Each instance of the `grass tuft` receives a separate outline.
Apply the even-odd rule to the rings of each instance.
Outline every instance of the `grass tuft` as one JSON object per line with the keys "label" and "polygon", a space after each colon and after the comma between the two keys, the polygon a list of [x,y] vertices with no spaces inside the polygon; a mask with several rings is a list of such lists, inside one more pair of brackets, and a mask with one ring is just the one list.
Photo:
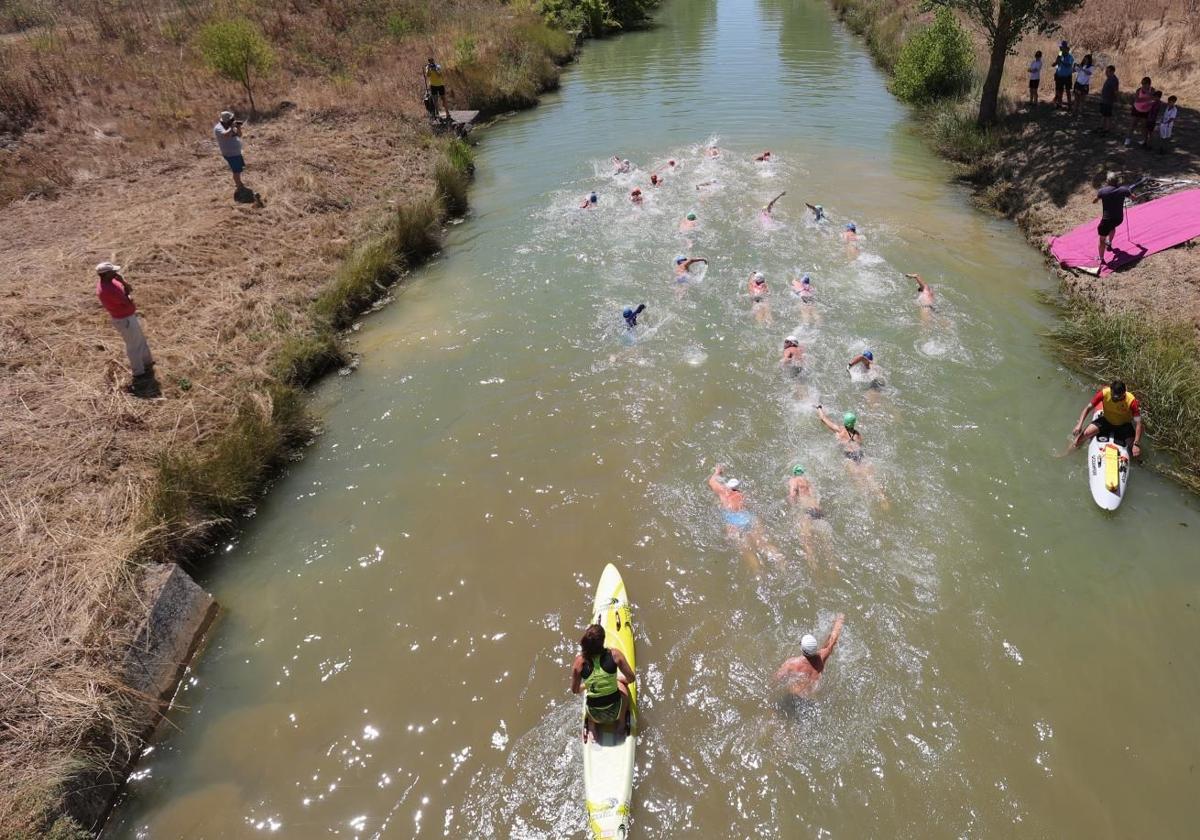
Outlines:
{"label": "grass tuft", "polygon": [[1152,434],[1157,448],[1174,454],[1178,458],[1175,464],[1160,465],[1163,470],[1194,491],[1200,492],[1200,449],[1194,431],[1200,421],[1200,364],[1193,327],[1185,322],[1157,321],[1135,313],[1109,314],[1089,303],[1073,299],[1057,301],[1063,320],[1050,334],[1069,359],[1082,370],[1103,380],[1122,378],[1139,398],[1148,433]]}

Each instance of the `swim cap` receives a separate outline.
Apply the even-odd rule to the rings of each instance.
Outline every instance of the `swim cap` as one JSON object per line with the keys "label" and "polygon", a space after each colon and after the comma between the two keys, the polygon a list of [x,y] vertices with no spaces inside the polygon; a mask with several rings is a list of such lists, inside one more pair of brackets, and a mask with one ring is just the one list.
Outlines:
{"label": "swim cap", "polygon": [[676,161],[673,159],[672,159],[668,161],[669,165],[674,166],[676,165]]}
{"label": "swim cap", "polygon": [[639,195],[642,193],[641,192],[640,188],[635,188],[631,190],[631,195]]}
{"label": "swim cap", "polygon": [[818,213],[823,213],[824,210],[823,205],[818,204],[813,206],[815,207],[815,208]]}
{"label": "swim cap", "polygon": [[688,220],[696,220],[696,214],[693,212],[688,212],[686,216],[687,221]]}
{"label": "swim cap", "polygon": [[626,159],[623,159],[622,162],[623,165],[630,165],[630,160]]}
{"label": "swim cap", "polygon": [[627,319],[633,317],[634,313],[632,308],[627,307],[623,310],[622,315]]}
{"label": "swim cap", "polygon": [[793,344],[798,345],[798,341],[797,337],[793,336],[787,336],[784,340],[785,345],[789,343]]}
{"label": "swim cap", "polygon": [[801,640],[801,651],[806,656],[813,656],[817,654],[819,647],[817,640],[812,634],[805,634]]}
{"label": "swim cap", "polygon": [[854,412],[846,411],[843,416],[843,421],[845,429],[853,429],[855,426],[858,418]]}
{"label": "swim cap", "polygon": [[589,194],[588,199],[591,203],[596,203],[598,200],[597,193],[593,192]]}
{"label": "swim cap", "polygon": [[862,356],[869,361],[873,361],[873,352],[868,349],[863,352]]}
{"label": "swim cap", "polygon": [[856,232],[856,226],[854,222],[850,222],[845,225],[845,229],[847,230]]}
{"label": "swim cap", "polygon": [[687,258],[683,255],[676,255],[673,262],[677,265],[681,263],[686,262]]}
{"label": "swim cap", "polygon": [[727,489],[732,490],[738,490],[741,483],[738,479],[734,478],[727,479],[726,485]]}
{"label": "swim cap", "polygon": [[799,476],[804,475],[805,472],[804,467],[798,464],[794,466],[792,471],[794,476]]}
{"label": "swim cap", "polygon": [[808,285],[811,283],[811,279],[808,274],[804,274],[801,279],[802,285]]}
{"label": "swim cap", "polygon": [[755,271],[752,276],[752,279],[757,282],[761,282],[765,280],[764,274],[760,271]]}

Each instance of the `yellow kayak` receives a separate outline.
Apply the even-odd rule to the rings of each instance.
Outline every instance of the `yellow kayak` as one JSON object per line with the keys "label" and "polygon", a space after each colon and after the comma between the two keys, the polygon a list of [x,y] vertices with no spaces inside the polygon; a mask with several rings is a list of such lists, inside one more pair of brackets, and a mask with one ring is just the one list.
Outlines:
{"label": "yellow kayak", "polygon": [[[633,724],[629,735],[625,734],[624,727],[602,728],[598,739],[585,743],[583,748],[585,797],[591,835],[596,840],[621,840],[629,836],[630,808],[634,771],[637,728],[636,684],[629,686]],[[615,566],[607,564],[598,585],[591,621],[604,627],[606,646],[620,649],[636,673],[636,663],[630,605],[624,582]]]}

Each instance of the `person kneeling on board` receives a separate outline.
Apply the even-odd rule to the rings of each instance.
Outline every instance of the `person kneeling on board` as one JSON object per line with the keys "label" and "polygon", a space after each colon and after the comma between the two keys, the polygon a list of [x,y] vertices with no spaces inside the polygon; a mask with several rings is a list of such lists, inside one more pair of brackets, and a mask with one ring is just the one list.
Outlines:
{"label": "person kneeling on board", "polygon": [[790,658],[783,663],[776,673],[776,678],[794,698],[806,698],[816,689],[824,669],[840,636],[845,620],[844,614],[838,614],[825,644],[821,647],[813,635],[805,634],[801,640],[801,656]]}
{"label": "person kneeling on board", "polygon": [[586,742],[588,732],[594,740],[599,738],[599,728],[603,726],[615,726],[623,720],[627,735],[629,728],[629,696],[628,685],[635,682],[636,677],[625,656],[619,649],[605,647],[605,631],[603,626],[594,623],[587,628],[580,640],[581,653],[576,656],[573,664],[571,689],[574,694],[586,693],[586,714],[587,726],[584,737]]}
{"label": "person kneeling on board", "polygon": [[[1131,453],[1135,458],[1141,455],[1140,441],[1143,429],[1138,401],[1121,380],[1114,380],[1110,385],[1100,388],[1082,411],[1078,422],[1071,432],[1074,437],[1071,449],[1077,448],[1085,441],[1098,434],[1103,434],[1126,447],[1132,440]],[[1088,413],[1095,411],[1092,421],[1085,428],[1084,423]]]}

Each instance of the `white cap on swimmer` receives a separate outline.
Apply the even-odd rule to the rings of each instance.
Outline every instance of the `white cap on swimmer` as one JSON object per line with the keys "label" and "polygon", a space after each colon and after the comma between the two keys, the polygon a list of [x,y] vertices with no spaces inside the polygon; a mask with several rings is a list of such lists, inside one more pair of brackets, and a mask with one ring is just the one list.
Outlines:
{"label": "white cap on swimmer", "polygon": [[755,271],[751,277],[756,281],[761,281],[765,279],[764,274],[760,271]]}
{"label": "white cap on swimmer", "polygon": [[727,489],[732,490],[736,490],[740,488],[741,482],[736,478],[731,478],[726,481],[726,485]]}
{"label": "white cap on swimmer", "polygon": [[817,654],[819,647],[817,639],[812,634],[805,634],[801,640],[801,651],[806,656],[813,656]]}
{"label": "white cap on swimmer", "polygon": [[798,345],[798,337],[790,335],[784,338],[784,343],[786,344],[790,343],[791,344]]}

